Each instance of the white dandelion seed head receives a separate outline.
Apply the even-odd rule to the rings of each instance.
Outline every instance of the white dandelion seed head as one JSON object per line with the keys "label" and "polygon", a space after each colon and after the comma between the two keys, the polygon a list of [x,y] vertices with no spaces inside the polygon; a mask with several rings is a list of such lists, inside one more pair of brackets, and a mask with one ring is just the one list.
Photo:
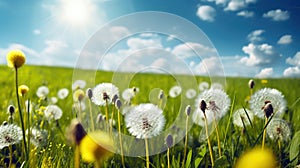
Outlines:
{"label": "white dandelion seed head", "polygon": [[289,141],[291,137],[291,131],[290,127],[286,121],[282,119],[278,118],[273,118],[268,125],[266,129],[267,131],[267,133],[270,138],[270,139],[275,140],[285,141]]}
{"label": "white dandelion seed head", "polygon": [[265,88],[256,92],[251,96],[250,101],[249,100],[251,110],[253,111],[256,116],[260,118],[264,118],[265,116],[264,112],[262,108],[263,107],[265,106],[265,102],[269,100],[272,105],[273,109],[273,115],[278,116],[279,116],[285,111],[286,107],[286,101],[284,98],[284,97],[281,92],[276,89],[266,88]]}
{"label": "white dandelion seed head", "polygon": [[204,81],[205,82],[201,82],[198,87],[200,91],[203,91],[209,89],[209,83]]}
{"label": "white dandelion seed head", "polygon": [[211,89],[218,89],[223,90],[224,89],[222,84],[218,83],[214,83],[211,85]]}
{"label": "white dandelion seed head", "polygon": [[173,86],[169,91],[169,95],[170,97],[175,98],[181,94],[182,90],[183,89],[179,86]]}
{"label": "white dandelion seed head", "polygon": [[37,89],[36,94],[39,98],[45,98],[49,93],[49,88],[46,86],[41,86]]}
{"label": "white dandelion seed head", "polygon": [[195,102],[195,105],[196,109],[199,109],[200,102],[203,100],[205,101],[207,105],[207,109],[206,109],[205,113],[208,117],[209,116],[211,112],[216,117],[214,118],[219,119],[222,117],[228,112],[230,105],[230,99],[228,95],[222,90],[218,89],[210,89],[202,92],[197,98]]}
{"label": "white dandelion seed head", "polygon": [[60,99],[64,99],[68,96],[69,92],[70,91],[66,88],[62,88],[64,89],[60,89],[57,94],[57,97]]}
{"label": "white dandelion seed head", "polygon": [[109,105],[110,104],[112,103],[112,99],[114,95],[119,95],[119,89],[114,85],[110,83],[102,83],[93,88],[93,97],[91,99],[94,104],[102,106],[106,105],[106,101],[103,97],[103,94],[106,94],[108,97],[107,101]]}
{"label": "white dandelion seed head", "polygon": [[8,124],[4,125],[1,125],[0,128],[0,149],[2,149],[7,146],[19,143],[22,139],[22,132],[21,128],[16,125],[12,124]]}
{"label": "white dandelion seed head", "polygon": [[[253,121],[254,115],[252,111],[248,109],[244,109],[243,108],[236,110],[233,114],[233,124],[239,127],[244,127],[243,123],[244,121],[245,126],[250,125],[250,121],[249,120],[250,118],[251,122]],[[246,114],[245,110],[248,111],[246,112],[248,113]],[[249,115],[249,117],[249,119],[248,118]],[[248,116],[247,115],[247,114],[248,114]]]}
{"label": "white dandelion seed head", "polygon": [[130,110],[125,116],[125,122],[129,132],[134,136],[139,139],[150,138],[158,135],[163,130],[165,123],[165,118],[163,114],[162,115],[162,110],[155,105],[150,103],[146,103],[148,104],[141,104],[130,109]]}
{"label": "white dandelion seed head", "polygon": [[188,89],[186,92],[185,96],[189,99],[191,99],[195,98],[195,97],[197,94],[196,90],[192,89]]}
{"label": "white dandelion seed head", "polygon": [[123,100],[128,101],[129,101],[130,103],[131,99],[135,97],[135,93],[133,89],[132,88],[128,88],[126,89],[122,92],[122,96]]}
{"label": "white dandelion seed head", "polygon": [[55,97],[51,97],[50,100],[51,104],[56,104],[58,101],[59,100]]}
{"label": "white dandelion seed head", "polygon": [[78,80],[74,81],[74,83],[72,85],[72,89],[73,91],[77,89],[81,89],[85,88],[86,84],[86,81],[82,80]]}
{"label": "white dandelion seed head", "polygon": [[[31,143],[36,147],[40,147],[46,145],[47,141],[48,134],[47,130],[39,130],[35,128],[31,128],[30,131],[31,132],[30,137],[30,143]],[[28,130],[26,130],[26,135],[28,135]]]}
{"label": "white dandelion seed head", "polygon": [[56,105],[48,105],[44,111],[44,113],[45,117],[49,120],[53,119],[56,120],[60,119],[62,116],[62,112],[61,108]]}

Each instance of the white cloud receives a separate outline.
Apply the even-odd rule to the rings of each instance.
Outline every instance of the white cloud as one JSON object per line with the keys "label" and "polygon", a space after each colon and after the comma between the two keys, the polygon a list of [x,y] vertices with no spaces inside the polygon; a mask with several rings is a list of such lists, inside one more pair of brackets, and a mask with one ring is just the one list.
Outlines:
{"label": "white cloud", "polygon": [[246,11],[241,11],[237,13],[238,16],[242,16],[246,18],[250,18],[254,16],[254,12],[250,11],[248,11],[244,10]]}
{"label": "white cloud", "polygon": [[300,71],[299,67],[288,67],[288,68],[284,70],[283,75],[286,77],[300,77]]}
{"label": "white cloud", "polygon": [[57,40],[46,40],[45,43],[47,45],[45,49],[42,52],[43,55],[51,55],[60,53],[61,51],[68,47],[68,46],[65,42]]}
{"label": "white cloud", "polygon": [[254,66],[266,64],[270,64],[275,59],[279,57],[279,54],[275,51],[274,47],[268,44],[254,45],[256,44],[251,43],[247,45],[249,46],[245,46],[242,48],[245,53],[249,55],[249,57],[245,57],[241,58],[240,62],[248,66]]}
{"label": "white cloud", "polygon": [[33,30],[33,34],[38,35],[42,34],[40,33],[42,32],[38,29],[34,29],[36,30]]}
{"label": "white cloud", "polygon": [[260,36],[266,31],[264,30],[258,29],[260,30],[255,30],[250,33],[250,35],[249,33],[247,37],[250,42],[256,42],[261,41],[264,39]]}
{"label": "white cloud", "polygon": [[226,5],[226,3],[230,0],[206,0],[209,2],[215,2],[216,5],[224,5],[222,6]]}
{"label": "white cloud", "polygon": [[199,55],[201,57],[207,57],[216,56],[217,54],[217,53],[216,49],[200,44],[199,43],[187,42],[188,43],[180,44],[178,45],[173,48],[172,53],[183,58],[187,58],[192,57]]}
{"label": "white cloud", "polygon": [[128,44],[129,48],[134,50],[137,49],[149,48],[150,47],[157,48],[161,48],[163,47],[160,41],[160,39],[156,38],[158,39],[146,39],[138,38],[132,37],[134,38],[129,38],[127,41],[127,46]]}
{"label": "white cloud", "polygon": [[247,7],[250,3],[254,3],[257,1],[255,0],[230,0],[228,4],[227,3],[227,7],[223,10],[228,11],[237,11]]}
{"label": "white cloud", "polygon": [[215,19],[216,14],[216,10],[212,7],[207,5],[202,5],[204,6],[199,6],[196,15],[197,13],[197,15],[200,19],[204,21],[213,22]]}
{"label": "white cloud", "polygon": [[196,74],[205,75],[224,75],[224,73],[222,63],[218,57],[209,57],[211,58],[206,58],[202,60],[199,64],[195,66],[194,71]]}
{"label": "white cloud", "polygon": [[273,72],[273,68],[265,68],[261,70],[255,77],[260,78],[267,78],[272,77],[274,70]]}
{"label": "white cloud", "polygon": [[286,60],[286,64],[287,62],[288,64],[300,67],[300,52],[297,52],[294,57],[290,58],[292,57],[288,57]]}
{"label": "white cloud", "polygon": [[269,18],[273,20],[274,21],[283,21],[288,20],[290,16],[289,17],[289,12],[287,11],[283,11],[280,9],[276,9],[278,10],[274,10],[268,11],[269,12],[263,14],[264,19],[265,18]]}
{"label": "white cloud", "polygon": [[291,43],[292,41],[292,36],[290,35],[283,35],[278,41],[277,43],[280,44],[286,45]]}

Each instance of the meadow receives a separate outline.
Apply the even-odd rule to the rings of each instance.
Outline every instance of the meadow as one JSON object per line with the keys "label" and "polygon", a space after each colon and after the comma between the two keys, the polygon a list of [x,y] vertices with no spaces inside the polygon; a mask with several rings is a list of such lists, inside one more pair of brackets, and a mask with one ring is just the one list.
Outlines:
{"label": "meadow", "polygon": [[[170,167],[212,167],[207,138],[198,138],[205,128],[193,123],[193,113],[199,105],[195,105],[196,96],[190,99],[185,97],[186,89],[195,85],[189,85],[191,78],[195,80],[196,86],[195,90],[197,95],[203,93],[198,89],[198,84],[205,82],[211,85],[210,77],[197,76],[193,77],[183,75],[175,76],[145,73],[137,74],[84,70],[74,79],[74,69],[70,68],[25,65],[19,69],[19,85],[27,85],[29,89],[28,93],[20,98],[25,112],[25,100],[30,100],[33,110],[29,113],[31,127],[47,130],[43,145],[30,144],[28,154],[29,160],[25,165],[32,167],[76,167],[76,145],[68,140],[67,129],[74,118],[78,117],[78,110],[75,104],[73,94],[77,88],[72,88],[72,83],[79,79],[86,82],[86,86],[81,89],[85,92],[87,88],[94,88],[97,84],[114,81],[117,77],[118,83],[114,83],[119,89],[119,97],[123,105],[122,93],[125,89],[135,87],[139,90],[130,101],[132,106],[144,103],[150,103],[157,104],[160,108],[164,107],[163,112],[165,123],[163,130],[176,128],[173,123],[180,118],[185,124],[186,118],[185,111],[186,105],[191,105],[191,113],[189,117],[189,126],[186,154],[186,160],[184,158],[185,138],[170,144],[170,146],[161,139],[162,143],[166,145],[161,152],[149,157],[150,167],[168,167],[168,154]],[[250,89],[248,85],[250,78],[228,77],[223,88],[230,99],[230,106],[226,114],[218,120],[218,130],[222,155],[218,155],[218,140],[214,130],[209,137],[211,143],[214,162],[214,167],[234,167],[241,155],[256,146],[261,147],[265,120],[255,116],[251,121],[251,125],[237,127],[233,122],[233,113],[237,110],[242,108],[249,109]],[[291,131],[290,138],[284,141],[279,139],[272,139],[266,135],[265,147],[271,150],[276,157],[276,167],[294,167],[300,164],[300,154],[299,150],[300,144],[300,78],[275,78],[273,79],[254,79],[253,94],[264,87],[278,89],[283,94],[287,104],[284,112],[281,116],[288,124]],[[0,84],[1,88],[0,105],[0,123],[6,124],[10,122],[21,127],[16,96],[14,70],[4,65],[0,65]],[[25,158],[21,139],[18,143],[4,147],[0,151],[0,167],[16,166],[20,168]],[[146,160],[144,156],[125,156],[123,165],[122,158],[119,154],[113,154],[98,165],[99,167],[146,167]],[[99,113],[105,114],[106,106],[100,107],[92,103],[92,113],[89,113],[89,99],[86,94],[84,101],[86,109],[82,114],[82,124],[88,134],[95,129],[102,129],[97,118]],[[62,109],[62,116],[57,120],[48,120],[45,115],[45,108],[53,103]],[[177,84],[178,77],[182,81],[183,89],[177,97],[170,96],[169,90]],[[42,98],[38,97],[36,92],[41,85],[49,88],[49,93]],[[172,131],[171,138],[175,138],[177,133],[185,135],[184,125],[177,125],[177,131]],[[94,162],[86,162],[81,158],[79,162],[80,167],[97,167]],[[124,135],[131,135],[124,124],[125,116],[121,116],[121,130]],[[57,98],[58,90],[66,88],[69,92],[64,99]],[[12,119],[7,111],[10,105],[14,106],[16,111]],[[118,111],[114,106],[108,106],[109,117],[113,110]],[[90,116],[96,126],[92,129],[90,125],[91,121]],[[159,94],[163,91],[163,97],[160,101]],[[122,84],[121,81],[129,81],[128,84]],[[53,102],[52,97],[56,97],[57,102]],[[116,113],[113,120],[118,121]],[[150,147],[156,143],[150,141]],[[117,129],[118,123],[113,127]],[[91,76],[84,74],[96,74]],[[183,160],[186,162],[182,165]]]}

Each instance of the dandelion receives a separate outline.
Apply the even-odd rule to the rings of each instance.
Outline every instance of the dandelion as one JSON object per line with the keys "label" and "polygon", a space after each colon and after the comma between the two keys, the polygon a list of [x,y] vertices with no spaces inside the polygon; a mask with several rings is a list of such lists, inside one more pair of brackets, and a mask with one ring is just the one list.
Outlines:
{"label": "dandelion", "polygon": [[115,106],[118,111],[118,133],[120,146],[121,156],[122,166],[125,167],[124,155],[122,141],[121,126],[121,116],[120,112],[121,114],[120,110],[122,105],[122,102],[117,98],[115,102]]}
{"label": "dandelion", "polygon": [[223,85],[219,83],[214,83],[211,85],[211,89],[218,89],[223,90]]}
{"label": "dandelion", "polygon": [[198,87],[200,91],[205,91],[203,90],[209,89],[209,83],[207,82],[201,82]]}
{"label": "dandelion", "polygon": [[269,102],[272,104],[273,110],[275,117],[279,116],[285,111],[286,107],[286,101],[284,98],[284,97],[281,92],[275,89],[267,88],[265,88],[258,91],[251,96],[250,103],[250,107],[254,114],[260,118],[264,118],[265,117],[264,113],[264,109],[262,107],[266,106],[265,102]]}
{"label": "dandelion", "polygon": [[[30,131],[31,132],[29,136],[30,138],[30,143],[31,143],[36,147],[40,147],[45,146],[47,142],[48,132],[45,130],[39,130],[35,128],[31,128]],[[26,132],[28,136],[28,129]]]}
{"label": "dandelion", "polygon": [[254,80],[250,79],[252,80],[249,80],[248,85],[250,89],[250,97],[253,93],[253,89],[255,84],[254,81]]}
{"label": "dandelion", "polygon": [[29,89],[29,87],[25,85],[20,85],[18,88],[18,93],[20,97],[21,95],[21,97],[28,93]]}
{"label": "dandelion", "polygon": [[254,148],[242,155],[238,160],[236,166],[235,164],[235,168],[276,168],[277,166],[276,158],[272,152],[273,151],[271,151],[267,149]]}
{"label": "dandelion", "polygon": [[113,142],[109,135],[106,133],[101,131],[97,131],[88,134],[84,136],[79,145],[80,152],[83,160],[87,162],[95,162],[95,167],[100,167],[102,161],[108,158],[113,155],[112,152],[114,151],[114,147]]}
{"label": "dandelion", "polygon": [[[253,112],[248,109],[244,109],[243,108],[236,110],[233,114],[233,124],[239,127],[244,127],[244,124],[245,126],[250,125],[251,121],[253,120],[254,116]],[[246,115],[248,114],[248,116]],[[249,116],[249,120],[248,118]],[[247,114],[246,113],[247,111]]]}
{"label": "dandelion", "polygon": [[128,130],[132,135],[142,139],[146,138],[150,138],[155,136],[159,134],[162,130],[165,124],[165,119],[162,113],[162,110],[155,105],[153,104],[148,103],[146,104],[141,104],[137,106],[131,108],[129,112],[126,114],[125,118],[126,126]]}
{"label": "dandelion", "polygon": [[263,84],[267,84],[268,82],[268,80],[264,79],[262,79],[261,82]]}
{"label": "dandelion", "polygon": [[85,88],[86,84],[86,81],[82,80],[76,80],[72,85],[72,89],[73,91],[77,89],[81,89]]}
{"label": "dandelion", "polygon": [[70,91],[66,88],[62,88],[64,89],[60,89],[57,94],[57,97],[60,99],[64,99],[68,96],[69,92]]}
{"label": "dandelion", "polygon": [[271,140],[277,140],[281,142],[285,141],[289,141],[291,137],[291,131],[290,127],[287,122],[282,119],[277,118],[273,118],[268,125],[267,129],[267,133]]}
{"label": "dandelion", "polygon": [[126,113],[125,119],[126,127],[127,127],[129,132],[134,136],[138,138],[141,138],[145,140],[146,156],[146,164],[147,168],[149,168],[150,161],[149,160],[148,142],[148,138],[151,138],[157,135],[162,131],[165,124],[165,119],[162,113],[162,110],[155,105],[153,104],[148,103],[146,104],[141,104],[130,109],[130,110],[127,115]]}
{"label": "dandelion", "polygon": [[7,147],[10,145],[16,144],[20,142],[22,139],[22,132],[21,128],[16,125],[12,124],[7,124],[5,125],[1,125],[0,128],[0,149],[4,149],[2,148]]}
{"label": "dandelion", "polygon": [[51,104],[56,104],[58,101],[59,100],[55,97],[51,97],[50,100]]}
{"label": "dandelion", "polygon": [[90,100],[93,96],[93,92],[91,88],[89,88],[86,90],[86,94]]}
{"label": "dandelion", "polygon": [[135,97],[135,93],[133,89],[132,88],[129,88],[125,89],[122,93],[122,98],[127,102],[128,102],[129,105],[130,103],[133,97],[134,98]]}
{"label": "dandelion", "polygon": [[193,99],[196,95],[197,94],[195,90],[193,89],[188,89],[186,92],[185,96],[189,99]]}
{"label": "dandelion", "polygon": [[73,99],[75,102],[79,102],[83,100],[85,96],[85,92],[81,89],[77,89],[73,94]]}
{"label": "dandelion", "polygon": [[26,56],[25,55],[22,51],[18,50],[11,50],[7,55],[7,63],[8,67],[17,69],[18,68],[19,68],[24,64],[26,60]]}
{"label": "dandelion", "polygon": [[62,117],[62,113],[63,113],[61,109],[56,105],[48,105],[45,110],[44,113],[45,117],[49,120],[53,119],[56,120],[60,119]]}
{"label": "dandelion", "polygon": [[179,86],[173,86],[169,91],[169,93],[170,97],[175,98],[181,94],[182,90],[183,89]]}
{"label": "dandelion", "polygon": [[39,98],[45,98],[49,93],[49,88],[46,86],[41,86],[37,89],[36,94]]}
{"label": "dandelion", "polygon": [[112,99],[114,95],[119,95],[119,91],[117,87],[114,85],[110,83],[102,83],[93,88],[93,97],[91,99],[94,104],[102,106],[113,103],[112,102]]}

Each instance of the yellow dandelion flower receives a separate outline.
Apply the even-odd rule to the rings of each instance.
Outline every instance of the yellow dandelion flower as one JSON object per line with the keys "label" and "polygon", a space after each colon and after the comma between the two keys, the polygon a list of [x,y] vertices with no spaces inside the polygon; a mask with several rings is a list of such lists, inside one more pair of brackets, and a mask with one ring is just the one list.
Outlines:
{"label": "yellow dandelion flower", "polygon": [[111,140],[110,136],[106,133],[101,131],[98,131],[90,133],[84,137],[81,141],[79,146],[81,155],[83,160],[87,162],[92,162],[106,159],[112,155],[112,151],[114,150],[112,138]]}
{"label": "yellow dandelion flower", "polygon": [[29,88],[29,87],[25,85],[20,85],[18,88],[18,92],[19,96],[24,96],[27,92],[28,94]]}
{"label": "yellow dandelion flower", "polygon": [[85,92],[81,89],[77,89],[73,94],[73,99],[75,102],[82,101],[85,95]]}
{"label": "yellow dandelion flower", "polygon": [[247,152],[240,157],[235,167],[236,168],[276,168],[277,166],[277,164],[276,159],[274,155],[271,150],[266,149],[256,148]]}
{"label": "yellow dandelion flower", "polygon": [[268,82],[268,80],[264,79],[262,79],[261,82],[263,84],[267,84]]}
{"label": "yellow dandelion flower", "polygon": [[7,63],[8,67],[15,68],[19,68],[25,63],[26,59],[25,55],[22,51],[18,50],[11,50],[7,55]]}

